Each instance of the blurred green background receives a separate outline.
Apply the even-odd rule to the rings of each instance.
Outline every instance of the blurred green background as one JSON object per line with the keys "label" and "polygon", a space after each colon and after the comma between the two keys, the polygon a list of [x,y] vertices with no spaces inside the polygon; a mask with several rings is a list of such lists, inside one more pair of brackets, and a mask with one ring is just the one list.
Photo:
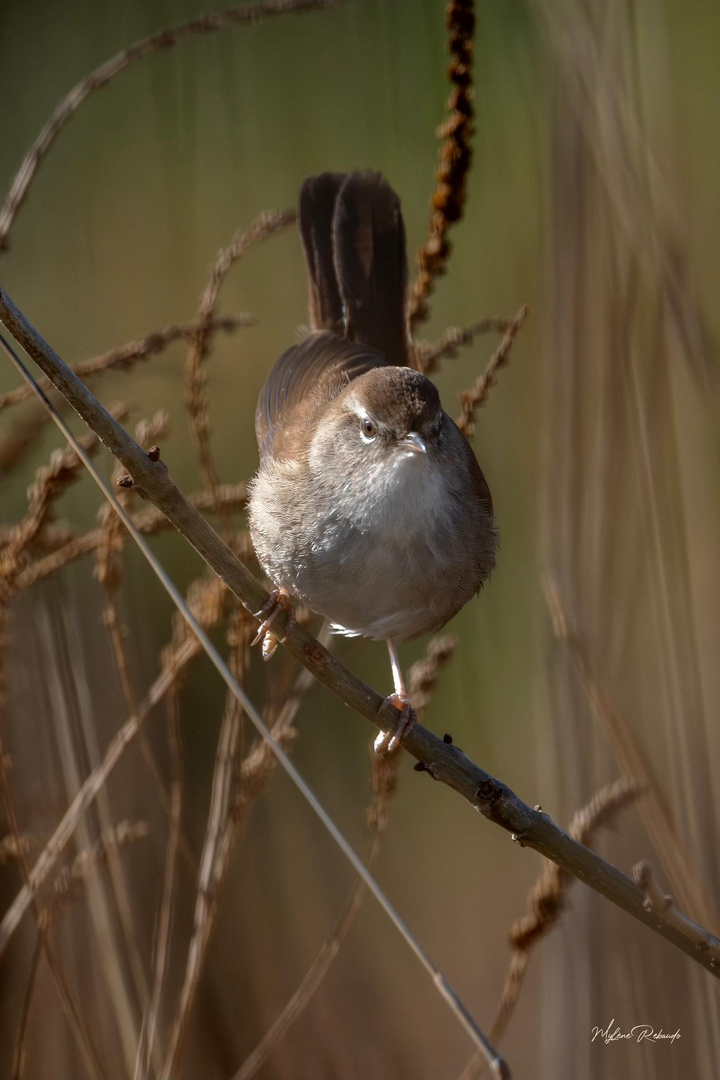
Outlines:
{"label": "blurred green background", "polygon": [[[428,727],[452,735],[472,758],[561,823],[624,768],[564,645],[554,640],[541,583],[551,573],[604,692],[654,771],[660,799],[694,860],[718,930],[718,698],[717,249],[720,242],[716,6],[709,0],[580,5],[489,1],[478,5],[475,93],[477,129],[465,220],[453,230],[450,272],[438,283],[422,338],[530,304],[530,315],[477,423],[474,447],[492,488],[503,548],[492,583],[448,628],[459,642],[426,716]],[[134,64],[81,106],[38,170],[0,266],[2,286],[69,364],[169,325],[194,318],[216,251],[263,209],[293,205],[305,175],[364,166],[383,171],[402,198],[411,261],[425,234],[447,86],[443,4],[432,0],[354,0],[330,10],[202,35]],[[718,1076],[718,1007],[710,977],[579,885],[559,930],[539,948],[503,1049],[517,1077]],[[273,773],[243,835],[224,888],[181,1076],[230,1077],[293,991],[341,909],[353,876],[289,783]],[[505,936],[542,864],[445,789],[414,773],[406,760],[376,875],[409,924],[485,1028],[490,1027],[509,955]],[[452,1077],[460,1074],[471,1048],[407,949],[371,899],[314,1000],[259,1074],[264,1077]],[[102,748],[127,714],[101,622],[102,592],[86,559],[23,595],[14,605],[6,720],[20,818],[29,832],[47,837],[71,796],[46,735],[53,709],[93,716]],[[6,0],[0,11],[1,189],[7,190],[26,150],[62,96],[83,76],[135,40],[197,14],[193,0],[127,0],[117,5]],[[293,228],[250,250],[231,272],[220,295],[222,313],[252,312],[256,326],[216,337],[207,367],[213,449],[223,482],[236,483],[255,471],[254,403],[269,368],[306,320],[304,265]],[[366,843],[363,809],[370,797],[369,728],[317,686],[304,699],[293,754],[301,770],[357,848]],[[108,373],[94,388],[104,403],[126,401],[132,423],[162,407],[172,416],[162,456],[185,491],[202,486],[184,411],[183,343],[124,373]],[[182,690],[181,711],[187,836],[200,851],[224,694],[209,664],[197,663]],[[142,955],[149,965],[165,840],[152,789],[133,748],[110,787],[119,813],[151,820],[151,837],[124,855],[138,902]],[[169,634],[170,605],[137,554],[127,551],[122,596],[136,694],[147,692]],[[114,1077],[124,1075],[104,994],[97,935],[83,919],[81,899],[57,932]],[[26,1075],[83,1074],[49,982],[40,977]],[[6,960],[0,1003],[0,1076],[9,1070],[33,931],[29,916]],[[59,439],[49,425],[0,480],[0,523],[14,523],[24,514],[27,485]],[[668,871],[646,819],[632,809],[599,848],[626,871],[642,856]],[[482,370],[497,341],[487,335],[444,364],[436,378],[447,412]],[[674,1046],[598,1046],[589,1030],[614,1018],[624,1026],[645,1022],[684,1033]],[[385,651],[380,645],[338,642],[341,658],[381,691],[390,687]],[[179,986],[191,926],[194,881],[182,868],[170,982]],[[94,524],[100,496],[85,478],[61,499],[58,515],[78,532]],[[200,572],[197,558],[177,536],[161,535],[152,543],[182,588]],[[288,661],[279,655],[262,671],[255,657],[247,683],[258,701]],[[21,879],[13,866],[0,868],[0,890],[9,903]],[[23,419],[10,409],[0,417],[0,441]],[[18,384],[10,365],[0,365],[0,393]],[[405,666],[423,654],[422,641],[400,651]],[[64,664],[69,684],[42,675]],[[163,716],[152,719],[161,760]],[[60,665],[58,636],[70,644]]]}

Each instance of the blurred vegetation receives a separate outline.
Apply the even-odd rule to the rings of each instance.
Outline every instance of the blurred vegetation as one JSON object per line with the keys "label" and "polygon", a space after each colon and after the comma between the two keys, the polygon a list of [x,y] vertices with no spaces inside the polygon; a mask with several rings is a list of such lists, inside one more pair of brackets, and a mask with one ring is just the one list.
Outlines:
{"label": "blurred vegetation", "polygon": [[[473,445],[493,490],[503,547],[493,582],[448,628],[458,642],[428,705],[425,721],[562,824],[617,776],[646,781],[650,790],[599,846],[623,870],[646,856],[686,912],[718,933],[720,780],[718,640],[720,636],[717,251],[720,239],[716,7],[708,0],[620,4],[489,1],[477,9],[474,159],[465,218],[452,232],[453,253],[418,336],[435,341],[447,327],[531,309],[478,421]],[[81,106],[42,163],[2,256],[2,284],[63,357],[73,364],[171,325],[194,321],[216,254],[265,210],[292,206],[308,173],[365,166],[382,170],[402,197],[411,258],[425,238],[447,83],[442,1],[356,0],[335,8],[199,36],[134,64]],[[145,747],[133,743],[64,857],[79,879],[60,900],[52,883],[40,900],[53,911],[47,935],[107,1077],[127,1076],[160,936],[171,809],[161,792],[182,793],[181,828],[159,1032],[164,1049],[183,983],[218,737],[228,730],[223,691],[210,665],[200,657],[147,722]],[[8,611],[2,734],[19,826],[31,865],[84,778],[157,677],[172,632],[170,603],[135,550],[115,550],[106,520],[105,582],[91,554],[19,592]],[[716,1076],[720,1070],[720,1009],[712,979],[588,890],[575,886],[558,928],[538,948],[502,1048],[517,1077]],[[276,1018],[332,931],[354,883],[346,865],[283,776],[273,773],[241,813],[176,1076],[232,1077]],[[542,865],[402,761],[374,869],[382,885],[486,1030],[495,1013],[510,953],[505,937]],[[460,1076],[470,1053],[466,1040],[379,910],[368,899],[316,995],[258,1073],[261,1077]],[[36,134],[73,84],[128,44],[198,14],[192,0],[131,0],[113,8],[76,0],[24,4],[7,0],[0,12],[0,84],[6,107],[0,147],[0,189],[5,193]],[[305,322],[305,277],[298,240],[290,227],[245,252],[222,285],[221,314],[252,313],[254,325],[213,335],[206,371],[211,447],[222,483],[239,484],[255,470],[254,404],[269,367]],[[87,1068],[30,915],[3,956],[0,996],[0,1075],[85,1075]],[[292,751],[301,770],[358,851],[373,843],[364,808],[373,801],[368,729],[316,686],[307,686],[299,702]],[[124,401],[129,425],[166,409],[163,457],[186,492],[205,487],[185,414],[185,342],[180,340],[126,371],[110,371],[92,385],[105,404]],[[59,440],[29,402],[0,412],[0,541],[27,512],[27,488]],[[247,650],[248,623],[217,611],[215,635],[269,715],[279,716],[298,674],[281,650],[266,667]],[[498,341],[482,335],[434,374],[448,412],[483,369]],[[98,491],[82,477],[53,501],[54,517],[76,536],[97,527]],[[683,1035],[673,1046],[591,1043],[591,1029],[614,1018],[623,1029],[645,1022]],[[152,542],[174,579],[186,590],[203,567],[179,537],[163,531]],[[353,669],[381,690],[389,680],[383,648],[343,640],[333,646]],[[0,872],[3,911],[22,883],[18,858],[8,856]],[[62,539],[49,528],[27,550],[32,564]],[[0,363],[0,395],[18,385],[12,369]],[[547,598],[564,617],[569,637],[555,634]],[[424,655],[422,641],[402,650],[406,666]],[[26,1058],[19,1071],[14,1056],[22,1023]],[[239,755],[253,740],[239,720]],[[134,823],[112,842],[108,828]]]}

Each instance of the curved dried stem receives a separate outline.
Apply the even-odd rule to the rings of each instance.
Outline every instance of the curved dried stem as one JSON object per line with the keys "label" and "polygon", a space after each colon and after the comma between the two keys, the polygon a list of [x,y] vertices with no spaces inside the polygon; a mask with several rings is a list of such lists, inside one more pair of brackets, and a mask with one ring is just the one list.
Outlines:
{"label": "curved dried stem", "polygon": [[53,887],[44,914],[48,924],[58,918],[64,905],[83,894],[91,868],[107,865],[112,853],[129,844],[135,843],[146,838],[149,832],[147,824],[142,821],[123,821],[116,825],[104,830],[96,842],[91,846],[82,850],[66,865],[62,868],[53,882]]}
{"label": "curved dried stem", "polygon": [[511,327],[511,321],[503,318],[495,317],[488,317],[464,328],[454,327],[449,327],[435,344],[416,342],[413,347],[416,367],[426,375],[435,371],[438,366],[438,361],[447,357],[451,358],[456,356],[460,347],[471,344],[478,335],[493,332],[504,333]]}
{"label": "curved dried stem", "polygon": [[[82,477],[84,470],[81,460],[69,446],[53,451],[48,465],[41,466],[36,473],[34,482],[28,490],[28,506],[24,517],[10,532],[0,551],[0,598],[7,600],[14,591],[16,579],[32,545],[39,533],[48,522],[55,502],[70,485]],[[88,453],[95,453],[99,447],[99,440],[93,435],[84,435],[79,442]]]}
{"label": "curved dried stem", "polygon": [[195,332],[191,335],[186,364],[186,402],[191,430],[199,455],[203,483],[214,493],[218,492],[219,482],[209,443],[209,426],[208,417],[209,401],[206,391],[206,377],[200,366],[208,353],[213,327],[214,314],[222,284],[231,267],[252,246],[274,235],[296,220],[295,210],[264,211],[248,228],[236,232],[229,245],[219,251],[214,264],[200,304]]}
{"label": "curved dried stem", "polygon": [[[73,370],[86,381],[101,375],[108,370],[129,370],[136,361],[146,359],[161,352],[174,341],[191,337],[199,325],[195,322],[174,325],[79,363]],[[8,473],[19,464],[26,453],[35,443],[38,436],[50,419],[47,411],[34,401],[24,409],[20,418],[0,441],[0,477]],[[231,333],[238,328],[251,325],[255,322],[249,314],[215,318],[211,320],[212,331]],[[0,410],[26,401],[33,393],[26,384],[0,395]],[[39,384],[44,391],[52,389],[49,381],[40,379]]]}
{"label": "curved dried stem", "polygon": [[[102,529],[98,528],[68,540],[57,549],[24,567],[18,574],[15,585],[18,592],[47,577],[74,560],[94,552],[102,542]],[[231,511],[242,509],[246,503],[247,493],[245,483],[234,485],[220,485],[215,495],[205,491],[194,493],[187,498],[199,510],[216,513],[221,507]],[[145,535],[152,535],[172,527],[166,516],[154,506],[136,513],[133,519],[137,528]]]}
{"label": "curved dried stem", "polygon": [[[108,514],[109,507],[105,506],[100,511],[102,541],[97,550],[96,576],[105,591],[106,601],[103,617],[110,634],[116,667],[127,706],[133,716],[137,711],[137,704],[132,684],[125,644],[125,630],[120,621],[117,598],[122,578],[122,556],[124,533],[115,514]],[[117,909],[124,946],[141,1011],[145,1008],[148,998],[148,990],[143,962],[139,954],[134,916],[126,884],[123,867],[117,851],[117,845],[107,847],[106,860]],[[110,806],[106,792],[101,792],[98,799],[101,820],[107,831],[111,820]],[[144,758],[156,765],[142,731],[140,741]]]}
{"label": "curved dried stem", "polygon": [[[175,324],[154,332],[141,339],[134,340],[79,363],[72,368],[77,375],[87,381],[110,370],[130,370],[136,362],[145,360],[164,351],[167,347],[178,340],[188,340],[196,334],[202,325],[197,321]],[[234,316],[214,317],[210,319],[209,332],[233,333],[237,329],[253,325],[255,321],[251,315],[241,314]],[[4,409],[33,398],[34,394],[31,388],[24,384],[0,396],[0,412]],[[52,385],[48,379],[39,379],[39,384],[44,391],[50,390]],[[38,414],[47,420],[47,415],[43,409]]]}
{"label": "curved dried stem", "polygon": [[37,845],[37,840],[32,836],[27,834],[23,834],[17,838],[10,833],[0,839],[0,865],[6,864],[19,858],[20,852],[26,855]]}
{"label": "curved dried stem", "polygon": [[25,410],[21,418],[17,419],[8,433],[0,439],[0,478],[8,474],[21,461],[23,457],[36,443],[37,437],[49,421],[46,411],[34,403]]}
{"label": "curved dried stem", "polygon": [[461,413],[457,420],[458,427],[469,440],[474,432],[474,418],[475,410],[484,403],[490,390],[496,381],[497,372],[507,364],[511,348],[518,331],[530,310],[525,304],[518,312],[507,328],[499,345],[483,372],[470,390],[464,391],[460,394]]}
{"label": "curved dried stem", "polygon": [[214,32],[233,26],[250,25],[270,17],[294,12],[298,13],[328,8],[335,0],[260,0],[256,3],[237,5],[221,11],[202,14],[174,28],[163,30],[126,48],[84,78],[63,98],[29,150],[14,180],[0,212],[0,252],[9,248],[8,237],[19,209],[27,196],[30,185],[41,162],[64,126],[90,94],[104,86],[134,62],[143,59],[159,50],[175,46],[195,35]]}

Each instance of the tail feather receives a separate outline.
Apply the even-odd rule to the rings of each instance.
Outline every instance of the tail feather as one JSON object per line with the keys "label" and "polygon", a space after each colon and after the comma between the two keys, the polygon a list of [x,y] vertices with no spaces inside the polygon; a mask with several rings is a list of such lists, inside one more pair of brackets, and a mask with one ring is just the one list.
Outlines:
{"label": "tail feather", "polygon": [[343,308],[334,265],[332,229],[336,201],[339,190],[346,179],[346,174],[328,173],[308,178],[303,184],[299,199],[299,225],[308,269],[309,285],[309,317],[312,330],[329,330],[343,335]]}
{"label": "tail feather", "polygon": [[405,304],[407,269],[405,234],[399,198],[381,174],[373,172],[356,172],[347,177],[336,196],[332,233],[336,277],[345,317],[345,333],[350,339],[379,349],[392,364],[403,365],[407,363]]}

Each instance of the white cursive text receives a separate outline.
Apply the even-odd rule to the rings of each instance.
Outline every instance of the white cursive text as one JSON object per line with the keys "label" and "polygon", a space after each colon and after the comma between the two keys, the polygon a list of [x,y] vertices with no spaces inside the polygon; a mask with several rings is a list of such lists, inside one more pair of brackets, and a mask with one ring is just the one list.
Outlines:
{"label": "white cursive text", "polygon": [[651,1025],[645,1024],[635,1025],[627,1031],[622,1031],[613,1018],[605,1029],[598,1026],[592,1027],[591,1039],[592,1043],[599,1038],[607,1045],[613,1042],[630,1040],[638,1043],[645,1042],[654,1043],[667,1041],[673,1043],[681,1038],[679,1029],[674,1033],[665,1033],[662,1028],[656,1031]]}

